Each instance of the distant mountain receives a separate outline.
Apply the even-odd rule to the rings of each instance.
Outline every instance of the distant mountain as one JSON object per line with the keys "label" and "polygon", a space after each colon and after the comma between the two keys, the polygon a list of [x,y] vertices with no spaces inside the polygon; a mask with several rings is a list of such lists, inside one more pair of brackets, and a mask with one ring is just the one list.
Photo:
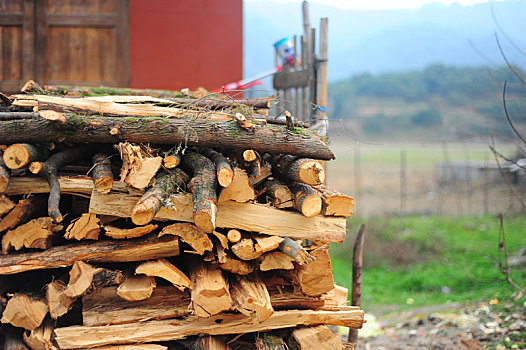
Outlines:
{"label": "distant mountain", "polygon": [[[526,67],[526,39],[523,34],[526,21],[526,0],[490,2],[466,7],[455,4],[448,6],[437,3],[425,5],[417,10],[391,10],[371,11],[345,10],[314,3],[310,3],[311,23],[318,27],[320,17],[329,17],[329,79],[333,81],[346,79],[354,74],[363,72],[378,73],[404,70],[421,69],[432,63],[461,66],[472,65],[490,65],[499,66],[504,63],[495,40],[494,32],[498,34],[504,51],[509,60]],[[244,66],[245,76],[252,76],[273,67],[274,61],[273,43],[284,37],[302,33],[301,12],[301,3],[278,3],[270,1],[257,2],[245,1],[244,6]],[[523,52],[518,51],[505,36],[510,38]],[[494,21],[492,12],[499,23]]]}

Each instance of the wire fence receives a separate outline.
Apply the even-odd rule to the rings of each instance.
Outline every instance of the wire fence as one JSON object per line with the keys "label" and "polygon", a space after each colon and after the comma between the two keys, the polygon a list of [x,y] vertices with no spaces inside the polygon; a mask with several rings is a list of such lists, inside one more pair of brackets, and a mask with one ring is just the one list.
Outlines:
{"label": "wire fence", "polygon": [[[355,197],[357,215],[368,216],[402,215],[448,215],[455,216],[504,214],[509,215],[518,215],[526,213],[521,201],[526,200],[526,177],[507,175],[508,183],[504,178],[487,144],[481,143],[439,143],[401,144],[395,143],[375,145],[336,141],[333,146],[337,157],[336,161],[328,163],[328,184]],[[511,147],[505,146],[503,152],[514,152]]]}

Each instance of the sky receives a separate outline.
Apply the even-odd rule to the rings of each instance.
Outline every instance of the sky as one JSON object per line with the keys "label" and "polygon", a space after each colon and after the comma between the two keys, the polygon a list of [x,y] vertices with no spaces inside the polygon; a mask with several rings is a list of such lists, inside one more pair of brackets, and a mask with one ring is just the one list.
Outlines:
{"label": "sky", "polygon": [[[450,5],[454,3],[464,6],[470,6],[479,3],[490,2],[487,0],[309,0],[310,2],[323,4],[345,9],[366,10],[397,9],[417,9],[427,3],[441,3],[445,5]],[[277,2],[292,2],[301,3],[303,0],[270,0]],[[250,2],[269,1],[267,0],[245,0]],[[495,1],[504,1],[502,0],[492,0]]]}

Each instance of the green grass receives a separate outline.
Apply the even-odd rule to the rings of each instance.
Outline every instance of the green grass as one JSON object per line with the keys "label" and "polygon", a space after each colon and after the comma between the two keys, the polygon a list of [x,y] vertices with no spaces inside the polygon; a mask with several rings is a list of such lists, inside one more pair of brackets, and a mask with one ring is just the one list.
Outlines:
{"label": "green grass", "polygon": [[[349,221],[351,229],[345,244],[331,246],[331,252],[336,283],[350,288],[352,268],[352,246],[357,230],[361,223],[366,224],[362,300],[362,306],[366,311],[369,306],[396,305],[401,308],[425,305],[442,304],[449,301],[456,302],[487,301],[491,299],[509,299],[515,290],[505,282],[488,283],[483,281],[500,280],[503,276],[498,267],[499,255],[503,262],[503,253],[498,248],[500,223],[498,218],[489,216],[456,218],[446,217],[413,217],[379,218]],[[522,217],[504,218],[504,228],[509,255],[516,254],[521,247],[526,247],[526,218]],[[519,270],[512,268],[510,274],[513,280],[523,287],[526,287],[526,269]]]}

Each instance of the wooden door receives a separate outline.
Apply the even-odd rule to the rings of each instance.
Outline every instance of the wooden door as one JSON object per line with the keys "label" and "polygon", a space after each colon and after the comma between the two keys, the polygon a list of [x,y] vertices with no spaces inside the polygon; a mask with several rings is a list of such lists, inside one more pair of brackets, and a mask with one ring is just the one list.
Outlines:
{"label": "wooden door", "polygon": [[0,0],[0,91],[9,92],[14,92],[20,89],[27,80],[34,79],[36,75],[35,54],[35,26],[34,22],[35,6],[34,0]]}
{"label": "wooden door", "polygon": [[18,90],[26,80],[33,79],[41,84],[105,86],[129,86],[129,57],[128,0],[0,0],[0,91],[12,92]]}
{"label": "wooden door", "polygon": [[129,86],[128,67],[128,0],[47,0],[37,2],[37,53],[39,51],[38,80],[50,84],[73,85],[88,85]]}

